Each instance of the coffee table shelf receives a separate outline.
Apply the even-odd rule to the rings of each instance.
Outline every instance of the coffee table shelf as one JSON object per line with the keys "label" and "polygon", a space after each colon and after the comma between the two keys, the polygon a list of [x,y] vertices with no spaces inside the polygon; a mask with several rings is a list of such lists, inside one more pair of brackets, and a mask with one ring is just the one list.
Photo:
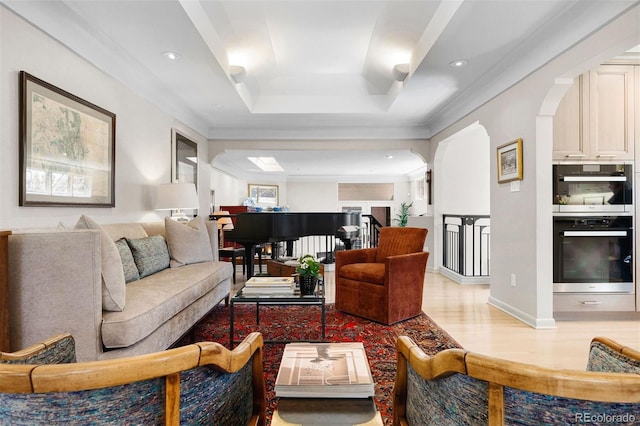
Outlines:
{"label": "coffee table shelf", "polygon": [[[230,309],[230,348],[232,349],[234,345],[234,325],[235,321],[234,308],[235,304],[256,304],[256,324],[260,325],[260,306],[266,305],[269,306],[273,305],[294,306],[317,306],[321,307],[321,341],[325,341],[325,299],[323,282],[320,281],[315,294],[311,295],[300,295],[298,288],[294,294],[243,294],[243,289],[237,292],[229,301]],[[268,343],[287,343],[287,340],[274,340],[264,339]]]}

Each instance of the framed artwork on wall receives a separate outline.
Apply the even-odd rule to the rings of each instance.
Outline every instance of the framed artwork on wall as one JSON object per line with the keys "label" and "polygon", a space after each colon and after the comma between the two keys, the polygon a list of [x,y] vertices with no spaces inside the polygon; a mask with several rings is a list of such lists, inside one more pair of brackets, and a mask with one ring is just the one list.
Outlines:
{"label": "framed artwork on wall", "polygon": [[278,194],[279,187],[276,185],[248,184],[248,195],[254,202],[254,203],[263,207],[273,207],[278,206],[279,202],[279,192]]}
{"label": "framed artwork on wall", "polygon": [[[198,146],[196,142],[186,136],[176,129],[172,129],[172,166],[171,168],[172,172],[171,183],[193,183],[198,191]],[[186,209],[185,214],[190,217],[197,216],[197,209],[191,210]]]}
{"label": "framed artwork on wall", "polygon": [[19,75],[20,82],[19,129],[19,206],[51,206],[115,207],[115,143],[116,115],[104,109],[25,72],[21,71]]}
{"label": "framed artwork on wall", "polygon": [[520,138],[506,144],[502,145],[497,148],[497,169],[498,183],[504,183],[516,180],[523,180],[523,159],[522,146],[523,140]]}

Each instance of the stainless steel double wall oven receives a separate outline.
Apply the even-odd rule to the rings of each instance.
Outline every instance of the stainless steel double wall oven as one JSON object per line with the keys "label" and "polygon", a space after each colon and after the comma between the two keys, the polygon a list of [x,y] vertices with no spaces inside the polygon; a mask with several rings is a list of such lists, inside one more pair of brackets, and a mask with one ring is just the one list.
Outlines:
{"label": "stainless steel double wall oven", "polygon": [[604,293],[634,293],[633,262],[633,177],[631,164],[553,164],[554,200],[554,292],[569,293],[599,292]]}

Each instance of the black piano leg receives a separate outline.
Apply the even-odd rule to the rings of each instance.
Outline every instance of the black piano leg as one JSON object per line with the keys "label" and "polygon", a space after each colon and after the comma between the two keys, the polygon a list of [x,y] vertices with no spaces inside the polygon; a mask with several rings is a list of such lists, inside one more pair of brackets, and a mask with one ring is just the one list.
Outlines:
{"label": "black piano leg", "polygon": [[254,264],[255,250],[255,246],[245,246],[245,257],[246,275],[248,281],[254,274]]}
{"label": "black piano leg", "polygon": [[326,254],[325,258],[323,262],[325,264],[331,264],[335,262],[334,253],[333,255],[335,248],[335,243],[334,241],[334,246],[332,249],[330,246],[330,238],[329,236],[325,236],[325,240]]}

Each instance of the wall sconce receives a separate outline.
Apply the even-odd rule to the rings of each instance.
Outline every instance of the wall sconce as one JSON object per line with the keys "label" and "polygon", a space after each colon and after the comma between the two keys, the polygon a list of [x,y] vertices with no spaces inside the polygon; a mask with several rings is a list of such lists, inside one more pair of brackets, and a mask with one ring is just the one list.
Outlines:
{"label": "wall sconce", "polygon": [[409,73],[410,69],[410,68],[409,64],[404,63],[406,64],[398,64],[393,67],[392,73],[394,80],[402,82],[406,79]]}
{"label": "wall sconce", "polygon": [[199,201],[194,183],[170,183],[168,184],[162,184],[157,187],[157,193],[155,210],[174,210],[171,218],[179,222],[189,222],[189,217],[184,214],[183,209],[199,209]]}
{"label": "wall sconce", "polygon": [[244,82],[246,78],[246,70],[243,66],[233,65],[229,67],[229,73],[230,77],[234,82],[235,84],[239,84]]}

